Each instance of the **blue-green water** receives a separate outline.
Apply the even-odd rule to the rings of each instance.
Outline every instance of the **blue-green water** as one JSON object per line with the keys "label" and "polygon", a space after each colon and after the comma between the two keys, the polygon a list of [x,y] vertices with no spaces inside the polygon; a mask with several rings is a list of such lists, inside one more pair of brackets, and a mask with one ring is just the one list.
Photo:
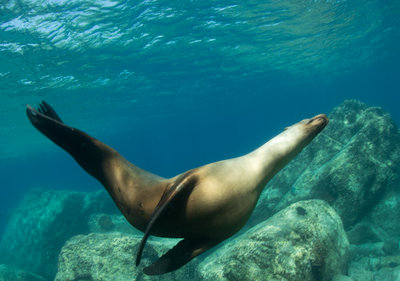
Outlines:
{"label": "blue-green water", "polygon": [[2,181],[0,195],[0,223],[3,228],[10,212],[26,191],[33,187],[64,188],[78,190],[96,190],[103,188],[82,171],[69,156],[37,132],[29,123],[25,113],[25,104],[37,105],[41,100],[49,101],[67,124],[84,130],[114,147],[135,164],[166,177],[209,162],[240,155],[263,143],[286,126],[304,118],[323,112],[328,113],[345,99],[357,98],[371,105],[383,106],[400,125],[400,70],[400,16],[400,1],[310,1],[167,1],[163,0],[127,1],[90,1],[22,0],[0,2],[0,172]]}

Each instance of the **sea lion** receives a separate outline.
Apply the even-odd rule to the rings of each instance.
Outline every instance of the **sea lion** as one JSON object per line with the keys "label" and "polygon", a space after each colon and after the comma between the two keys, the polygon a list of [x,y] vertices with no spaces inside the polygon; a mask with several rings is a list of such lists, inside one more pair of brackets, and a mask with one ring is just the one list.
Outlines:
{"label": "sea lion", "polygon": [[136,265],[139,265],[143,249],[149,235],[167,237],[184,238],[157,261],[144,269],[145,274],[156,275],[165,273],[178,269],[195,257],[236,233],[247,221],[263,189],[269,180],[304,148],[328,124],[328,118],[323,114],[302,121],[287,128],[281,133],[257,149],[243,156],[208,164],[188,171],[169,179],[163,178],[146,171],[130,163],[112,148],[77,129],[65,125],[57,114],[44,100],[36,110],[27,104],[27,115],[32,124],[47,137],[70,154],[84,170],[101,182],[129,223],[145,233],[137,254]]}

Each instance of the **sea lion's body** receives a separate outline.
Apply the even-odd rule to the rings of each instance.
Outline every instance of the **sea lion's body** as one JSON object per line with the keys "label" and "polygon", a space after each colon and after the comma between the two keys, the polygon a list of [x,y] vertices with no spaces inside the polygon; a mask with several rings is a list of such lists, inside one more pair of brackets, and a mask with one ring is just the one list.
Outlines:
{"label": "sea lion's body", "polygon": [[28,106],[27,113],[34,126],[58,145],[71,154],[86,171],[99,180],[107,190],[127,220],[135,227],[145,233],[138,255],[137,264],[139,263],[143,248],[149,235],[181,238],[185,238],[155,263],[144,270],[148,274],[160,274],[177,269],[198,255],[234,234],[246,223],[265,185],[276,173],[294,157],[324,128],[328,121],[325,115],[319,115],[313,118],[297,123],[254,151],[240,157],[208,164],[188,171],[170,179],[163,178],[143,170],[127,161],[114,149],[78,130],[64,125],[53,109],[44,102],[38,111]]}
{"label": "sea lion's body", "polygon": [[[248,184],[246,179],[240,176],[242,172],[238,170],[236,175],[234,169],[235,163],[243,159],[236,158],[210,164],[191,170],[189,177],[196,181],[195,186],[189,194],[184,194],[184,206],[175,206],[170,215],[164,218],[152,231],[152,235],[164,237],[203,237],[224,239],[230,236],[242,227],[247,220],[258,198],[260,190],[247,190]],[[147,225],[162,195],[168,187],[172,185],[179,176],[169,179],[157,179],[153,182],[141,182],[140,188],[134,185],[139,181],[129,178],[120,183],[116,186],[126,186],[125,191],[119,191],[117,187],[112,195],[114,200],[128,221],[135,227],[144,232]],[[232,187],[227,189],[222,187]],[[245,196],[247,200],[242,200]]]}

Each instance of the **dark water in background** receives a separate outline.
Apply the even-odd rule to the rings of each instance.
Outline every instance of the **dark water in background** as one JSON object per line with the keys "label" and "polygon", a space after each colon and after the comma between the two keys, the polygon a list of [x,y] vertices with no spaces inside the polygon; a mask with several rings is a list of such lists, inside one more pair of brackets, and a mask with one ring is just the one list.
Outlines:
{"label": "dark water in background", "polygon": [[240,155],[260,145],[288,125],[321,112],[328,113],[345,99],[357,98],[371,105],[383,106],[400,125],[400,51],[400,1],[161,1],[30,1],[23,0],[0,2],[0,174],[1,178],[0,201],[0,224],[2,228],[11,210],[31,187],[45,187],[57,189],[96,190],[102,187],[87,175],[62,151],[41,135],[29,124],[25,114],[25,104],[37,105],[42,99],[50,103],[68,125],[80,128],[111,145],[138,166],[167,177],[205,163]]}

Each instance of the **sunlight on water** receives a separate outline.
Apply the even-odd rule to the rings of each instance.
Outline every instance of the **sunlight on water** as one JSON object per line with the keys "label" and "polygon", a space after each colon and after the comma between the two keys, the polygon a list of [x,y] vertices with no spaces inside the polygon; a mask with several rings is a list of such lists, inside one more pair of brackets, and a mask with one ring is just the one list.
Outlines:
{"label": "sunlight on water", "polygon": [[[74,109],[83,91],[95,110],[100,107],[99,100],[123,108],[131,99],[136,99],[146,106],[165,94],[179,99],[196,100],[194,92],[229,92],[235,95],[240,95],[235,85],[253,85],[262,81],[263,87],[301,83],[308,81],[333,80],[344,73],[350,73],[385,57],[385,45],[392,36],[399,33],[399,29],[390,21],[399,5],[396,1],[386,2],[385,6],[379,1],[367,1],[362,5],[348,1],[322,1],[212,2],[190,1],[184,5],[178,2],[164,1],[100,1],[7,1],[0,5],[1,17],[0,66],[1,96],[8,101],[0,110],[2,121],[12,125],[14,130],[3,129],[1,142],[2,158],[24,153],[30,149],[18,140],[18,136],[25,132],[27,123],[22,112],[25,104],[38,102],[42,99],[54,99],[64,103],[67,99]],[[115,103],[115,96],[120,100]]]}

